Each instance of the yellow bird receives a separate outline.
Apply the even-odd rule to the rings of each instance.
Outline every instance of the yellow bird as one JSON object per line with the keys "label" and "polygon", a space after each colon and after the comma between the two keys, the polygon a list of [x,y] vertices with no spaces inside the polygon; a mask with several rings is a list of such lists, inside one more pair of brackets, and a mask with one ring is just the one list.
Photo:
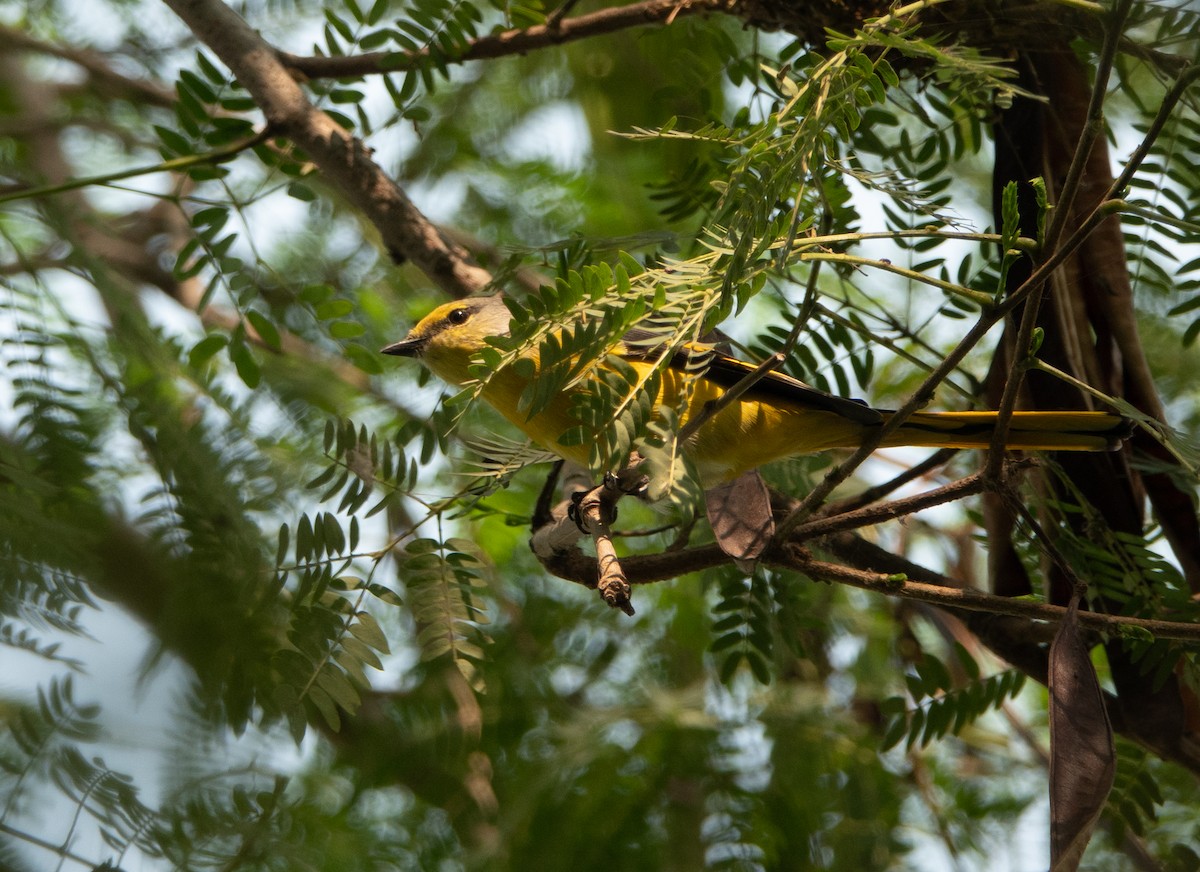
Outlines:
{"label": "yellow bird", "polygon": [[[706,487],[722,484],[774,460],[837,448],[855,448],[886,423],[892,413],[821,392],[785,375],[770,371],[747,391],[700,426],[686,448]],[[382,349],[383,353],[416,358],[447,383],[460,386],[472,380],[469,369],[475,355],[487,347],[486,338],[507,335],[511,316],[500,295],[462,300],[441,305],[421,320],[404,339]],[[1043,412],[1014,412],[1004,441],[1007,449],[1101,451],[1116,448],[1129,431],[1127,419],[1115,414],[1085,411]],[[572,393],[566,390],[531,418],[517,407],[528,380],[510,365],[492,374],[481,389],[481,397],[538,444],[567,459],[587,465],[589,444],[561,445],[559,437],[581,423],[571,415]],[[916,412],[882,441],[881,447],[903,446],[967,448],[986,448],[991,442],[997,414],[990,411]],[[706,368],[685,370],[688,354],[682,351],[662,373],[656,404],[674,407],[683,390],[691,390],[681,418],[684,422],[755,369],[754,365],[711,351]],[[651,351],[622,342],[615,351],[642,375],[653,366]]]}

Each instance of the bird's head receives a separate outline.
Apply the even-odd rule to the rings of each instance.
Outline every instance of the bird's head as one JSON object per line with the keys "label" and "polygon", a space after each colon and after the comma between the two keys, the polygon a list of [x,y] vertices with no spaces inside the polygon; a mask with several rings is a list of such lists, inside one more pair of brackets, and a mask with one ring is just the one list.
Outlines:
{"label": "bird's head", "polygon": [[469,367],[474,355],[487,346],[486,338],[508,334],[511,315],[500,294],[491,296],[472,298],[450,302],[437,307],[416,324],[404,339],[383,348],[381,353],[417,358],[442,380],[454,385],[460,385],[470,380]]}

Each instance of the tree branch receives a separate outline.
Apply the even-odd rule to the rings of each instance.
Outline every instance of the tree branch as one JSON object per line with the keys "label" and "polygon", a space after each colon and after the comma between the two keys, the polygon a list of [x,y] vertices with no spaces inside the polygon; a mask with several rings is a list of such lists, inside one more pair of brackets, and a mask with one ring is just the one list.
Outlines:
{"label": "tree branch", "polygon": [[[791,536],[797,541],[804,541],[842,531],[872,525],[918,512],[924,509],[965,498],[982,492],[987,485],[987,477],[982,473],[976,473],[949,484],[915,496],[877,505],[845,511],[831,516],[810,521],[797,527]],[[1014,471],[1035,465],[1031,459],[1013,462],[1007,470]]]}
{"label": "tree branch", "polygon": [[[626,6],[606,8],[582,15],[485,36],[473,40],[459,56],[449,60],[454,63],[524,54],[530,51],[631,28],[657,24],[668,24],[683,16],[731,11],[737,0],[643,0]],[[402,72],[417,67],[431,55],[427,48],[416,52],[372,52],[351,56],[302,56],[280,52],[279,57],[284,64],[310,79],[352,77],[392,72]]]}
{"label": "tree branch", "polygon": [[[1044,241],[1045,251],[1053,252],[1068,222],[1074,215],[1073,207],[1083,182],[1085,170],[1095,142],[1104,130],[1103,109],[1110,75],[1131,0],[1120,0],[1106,25],[1106,38],[1100,54],[1085,120],[1056,203],[1050,215]],[[998,477],[1004,451],[1004,443],[1024,378],[1029,356],[1034,353],[1032,343],[1043,296],[1043,283],[1033,287],[1025,306],[1015,339],[1015,360],[1006,380],[997,412],[997,421],[988,454],[987,471],[993,477]]]}
{"label": "tree branch", "polygon": [[[819,580],[835,582],[892,596],[915,600],[955,610],[975,611],[1053,623],[1060,623],[1067,611],[1065,607],[1039,602],[997,596],[974,590],[955,587],[949,578],[944,585],[910,580],[903,575],[870,571],[818,560],[797,548],[791,548],[779,564]],[[1079,612],[1080,623],[1092,630],[1119,634],[1126,629],[1144,630],[1159,639],[1200,642],[1200,624],[1156,620],[1091,612]]]}
{"label": "tree branch", "polygon": [[827,512],[829,516],[850,512],[870,505],[910,482],[922,477],[947,463],[960,449],[943,449],[936,451],[920,462],[905,469],[890,480],[869,488],[843,501],[827,506],[823,512]]}
{"label": "tree branch", "polygon": [[[988,474],[981,472],[917,496],[810,522],[796,528],[787,542],[773,547],[762,556],[764,565],[793,570],[818,580],[841,583],[895,597],[910,599],[949,609],[1057,623],[1066,615],[1066,608],[1046,603],[993,595],[964,587],[961,583],[872,546],[847,530],[896,518],[983,491]],[[621,584],[654,583],[727,563],[732,559],[714,544],[681,551],[621,558],[619,568]],[[546,569],[561,578],[596,588],[617,558],[607,549],[599,561],[562,540],[553,548],[535,548],[535,552]],[[1082,611],[1079,621],[1090,629],[1118,634],[1130,631],[1147,631],[1157,638],[1200,643],[1200,624],[1157,620]],[[855,566],[831,563],[814,558],[803,545],[814,540]],[[610,536],[606,524],[596,528],[590,518],[603,507],[598,504],[588,510],[588,531],[597,537],[598,554],[601,538]],[[625,492],[604,484],[588,492],[599,500],[599,492],[610,490],[618,497]],[[860,567],[876,564],[883,557],[893,572],[883,572]],[[546,525],[560,525],[557,518],[543,516]],[[536,542],[545,532],[545,527],[534,531]]]}
{"label": "tree branch", "polygon": [[263,111],[272,130],[286,136],[299,146],[346,199],[375,225],[393,258],[410,260],[436,284],[452,296],[463,297],[484,289],[492,278],[487,271],[470,263],[466,250],[449,242],[410,200],[401,188],[373,161],[363,143],[311,103],[273,49],[247,22],[219,0],[164,0],[201,40],[225,63]]}

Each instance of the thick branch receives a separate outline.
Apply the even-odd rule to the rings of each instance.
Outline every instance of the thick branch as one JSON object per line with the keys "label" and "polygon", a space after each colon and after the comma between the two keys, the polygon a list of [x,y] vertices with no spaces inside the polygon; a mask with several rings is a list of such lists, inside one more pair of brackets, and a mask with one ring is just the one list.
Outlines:
{"label": "thick branch", "polygon": [[487,271],[470,263],[465,250],[447,241],[402,191],[371,158],[363,144],[321,110],[313,106],[276,53],[241,17],[219,0],[166,0],[167,4],[230,69],[262,109],[272,129],[288,137],[305,152],[334,186],[377,227],[388,250],[397,258],[410,260],[447,293],[460,298],[483,289],[492,279]]}
{"label": "thick branch", "polygon": [[[1109,79],[1130,0],[1123,0],[1117,6],[1108,25],[1093,84],[1086,116],[1059,194],[1059,201],[1051,214],[1044,241],[1045,251],[1053,252],[1068,222],[1074,214],[1073,207],[1082,186],[1094,143],[1103,130],[1103,108]],[[988,456],[988,472],[994,477],[999,473],[1005,439],[1024,379],[1026,358],[1033,353],[1032,344],[1042,300],[1044,286],[1039,285],[1034,288],[1025,304],[1015,341],[1016,360],[1006,380],[997,413],[997,421]]]}
{"label": "thick branch", "polygon": [[[693,572],[697,572],[728,564],[732,558],[714,544],[679,551],[623,557],[621,562],[625,577],[632,584],[646,584],[670,580]],[[537,555],[539,560],[548,571],[557,577],[595,589],[598,583],[598,570],[596,558],[586,554],[576,546],[557,552]]]}
{"label": "thick branch", "polygon": [[[986,481],[985,473],[978,473],[941,488],[913,497],[809,522],[795,529],[788,541],[764,553],[763,564],[797,571],[815,579],[840,583],[893,596],[916,600],[945,608],[1056,623],[1061,621],[1067,609],[1055,605],[994,595],[970,589],[949,578],[881,551],[846,530],[892,519],[980,492]],[[732,559],[714,544],[677,552],[625,557],[620,562],[620,582],[631,584],[648,584],[724,564]],[[1085,627],[1105,632],[1146,631],[1158,638],[1200,642],[1200,624],[1178,622],[1087,612],[1079,616]],[[573,546],[535,550],[542,564],[557,576],[595,588],[604,574],[601,570],[616,558],[606,551],[603,565]],[[800,543],[814,540],[831,549],[850,564],[873,565],[881,555],[888,557],[890,573],[816,560]],[[603,484],[589,492],[598,499],[608,488]],[[557,524],[557,519],[545,518],[548,526]],[[602,508],[598,502],[589,516]]]}
{"label": "thick branch", "polygon": [[[941,583],[913,581],[903,575],[870,571],[818,560],[796,545],[766,555],[763,562],[774,567],[794,570],[817,580],[845,584],[889,596],[915,600],[944,608],[1057,624],[1063,617],[1067,609],[1056,605],[993,595],[959,586],[953,580],[921,568],[922,575],[940,578]],[[625,578],[632,584],[653,583],[728,563],[732,559],[715,545],[707,545],[685,551],[623,558],[621,562]],[[1157,638],[1200,643],[1200,624],[1157,620],[1089,612],[1080,613],[1080,621],[1090,629],[1119,634],[1123,628],[1148,632]],[[559,577],[591,587],[596,587],[597,569],[596,560],[578,551],[560,553],[543,559],[543,565]],[[861,541],[852,536],[847,541]]]}

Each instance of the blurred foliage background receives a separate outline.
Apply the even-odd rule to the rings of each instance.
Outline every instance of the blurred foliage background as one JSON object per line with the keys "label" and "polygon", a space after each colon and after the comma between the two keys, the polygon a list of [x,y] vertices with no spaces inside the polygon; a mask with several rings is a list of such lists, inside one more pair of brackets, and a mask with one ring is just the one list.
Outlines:
{"label": "blurred foliage background", "polygon": [[[549,576],[526,545],[546,471],[486,407],[443,403],[443,387],[377,353],[446,296],[424,274],[384,252],[376,229],[283,137],[265,137],[254,102],[165,6],[148,0],[0,2],[0,318],[5,376],[0,384],[0,717],[0,864],[3,868],[244,869],[1044,869],[1046,690],[994,655],[953,615],[760,566],[749,577],[732,565],[638,588],[635,620],[606,609],[591,590]],[[829,391],[899,406],[942,360],[982,309],[979,296],[1003,290],[1004,258],[993,234],[993,124],[1026,90],[1010,63],[1035,17],[1072,30],[1061,47],[1090,71],[1102,46],[1104,9],[1081,3],[990,4],[975,16],[923,7],[897,27],[853,32],[876,8],[811,9],[804,30],[784,3],[731,4],[732,14],[661,14],[657,23],[461,64],[462,51],[486,35],[620,4],[414,0],[255,0],[236,7],[272,46],[301,57],[420,51],[421,59],[389,74],[298,76],[315,103],[355,132],[419,208],[517,294],[540,293],[552,316],[568,320],[619,267],[649,299],[674,271],[696,267],[664,300],[701,309],[751,358],[781,349],[798,317],[805,329],[784,370]],[[1123,225],[1143,347],[1172,426],[1187,434],[1198,427],[1200,103],[1189,88],[1133,181]],[[1090,869],[1192,869],[1199,860],[1193,772],[1146,743],[1121,738],[1117,784],[1088,857]],[[1187,4],[1133,3],[1104,115],[1118,171],[1197,48],[1197,10]],[[1087,552],[1132,614],[1194,621],[1184,555],[1164,539],[1160,517],[1116,547]],[[989,588],[981,504],[968,500],[866,531],[871,543],[974,587]],[[670,508],[622,504],[621,526],[636,552],[663,552],[695,509],[683,488]],[[956,366],[936,395],[940,409],[982,404],[996,332]],[[1148,681],[1192,687],[1194,648],[1140,637]],[[779,491],[802,498],[837,458],[809,457],[767,471]],[[860,468],[839,497],[891,479],[926,453],[888,450]],[[1015,540],[1037,596],[1051,599],[1034,530]],[[905,495],[972,471],[979,458],[961,455],[924,473]],[[1196,466],[1170,460],[1170,474],[1192,507]],[[803,249],[795,241],[838,234],[855,244]],[[999,21],[994,47],[976,37]]]}

